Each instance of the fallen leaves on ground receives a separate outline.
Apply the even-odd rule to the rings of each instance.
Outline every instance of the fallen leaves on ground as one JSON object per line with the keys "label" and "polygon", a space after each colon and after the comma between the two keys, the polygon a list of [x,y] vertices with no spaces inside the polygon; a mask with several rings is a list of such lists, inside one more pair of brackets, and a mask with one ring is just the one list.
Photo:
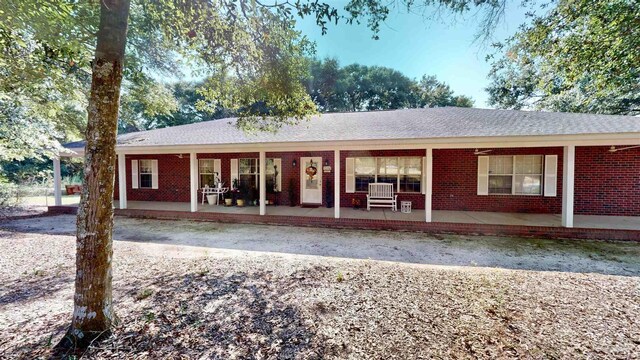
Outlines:
{"label": "fallen leaves on ground", "polygon": [[[204,255],[199,258],[180,258],[145,254],[143,244],[116,242],[114,246],[114,302],[120,322],[109,339],[94,345],[85,356],[92,359],[202,358],[237,359],[312,359],[505,358],[635,358],[640,353],[640,279],[636,277],[464,267],[439,267],[386,262],[244,252],[231,256]],[[46,357],[65,330],[72,310],[75,240],[69,236],[0,232],[0,354],[18,358]]]}

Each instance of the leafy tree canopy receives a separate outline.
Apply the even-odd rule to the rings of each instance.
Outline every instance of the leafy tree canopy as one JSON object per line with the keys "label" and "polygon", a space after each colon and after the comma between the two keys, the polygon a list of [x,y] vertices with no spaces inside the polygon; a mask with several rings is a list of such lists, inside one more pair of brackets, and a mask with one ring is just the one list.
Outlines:
{"label": "leafy tree canopy", "polygon": [[[381,24],[395,6],[425,13],[432,7],[458,14],[474,8],[484,13],[490,22],[498,18],[503,0],[399,0],[390,2],[377,0],[351,0],[341,9],[330,3],[306,0],[292,2],[226,1],[133,0],[130,9],[122,98],[121,128],[138,128],[146,118],[164,118],[161,123],[172,124],[171,117],[182,104],[171,96],[172,91],[152,78],[180,74],[194,68],[213,79],[201,93],[201,108],[216,111],[227,109],[241,115],[239,126],[244,129],[275,129],[287,119],[300,120],[316,111],[316,107],[307,94],[303,80],[307,77],[308,65],[306,57],[313,52],[313,45],[294,29],[295,18],[311,16],[326,33],[328,23],[366,23],[373,31],[372,37],[377,38]],[[12,151],[2,151],[2,159],[18,159],[28,156],[49,155],[59,149],[59,142],[81,138],[85,128],[87,100],[91,78],[91,61],[94,52],[100,12],[99,2],[63,0],[32,1],[6,0],[0,3],[0,110],[3,116],[22,114],[23,119],[0,123],[0,146],[12,146]],[[8,137],[26,130],[42,135],[31,139],[31,143]],[[389,101],[405,101],[383,98],[371,102],[371,108],[379,108]]]}
{"label": "leafy tree canopy", "polygon": [[531,25],[524,26],[504,44],[497,44],[498,49],[504,53],[493,62],[490,77],[493,83],[487,88],[491,104],[506,108],[528,108],[572,112],[623,114],[640,114],[640,2],[636,0],[559,0],[550,2],[551,9],[541,15],[531,14]]}
{"label": "leafy tree canopy", "polygon": [[473,100],[466,96],[455,96],[453,90],[446,84],[437,80],[435,76],[425,76],[419,81],[410,78],[398,71],[390,68],[377,66],[366,66],[358,64],[352,64],[342,68],[335,59],[313,60],[310,67],[310,74],[307,80],[307,91],[322,112],[350,111],[381,110],[409,108],[454,106],[473,107]]}
{"label": "leafy tree canopy", "polygon": [[[456,96],[447,84],[441,82],[434,76],[425,76],[419,81],[409,78],[398,71],[390,68],[375,66],[370,67],[357,64],[341,67],[336,59],[327,58],[323,60],[307,59],[308,73],[304,82],[307,94],[320,112],[378,110],[409,108],[453,106],[464,107],[473,107],[473,101],[470,97],[462,95]],[[203,81],[193,82],[177,82],[170,86],[154,83],[149,84],[152,89],[142,86],[135,92],[147,97],[138,102],[137,97],[122,99],[119,132],[131,132],[225,118],[239,115],[237,110],[224,108],[218,103],[208,102],[202,93],[208,91],[208,83],[221,80],[214,77]],[[262,100],[250,105],[253,112],[267,111]],[[165,111],[154,113],[154,109],[161,108],[163,103],[166,107]],[[159,102],[158,106],[154,106],[153,102]]]}

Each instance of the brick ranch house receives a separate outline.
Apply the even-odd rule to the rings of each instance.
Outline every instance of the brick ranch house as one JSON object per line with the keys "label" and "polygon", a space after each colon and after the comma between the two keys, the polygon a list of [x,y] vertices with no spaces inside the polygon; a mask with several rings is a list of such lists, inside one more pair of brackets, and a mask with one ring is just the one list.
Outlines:
{"label": "brick ranch house", "polygon": [[[120,135],[117,145],[118,163],[115,171],[117,215],[334,226],[463,232],[534,234],[554,233],[560,236],[640,239],[640,117],[463,108],[434,108],[368,112],[322,114],[296,125],[285,125],[275,133],[244,133],[235,127],[233,118]],[[203,204],[201,193],[205,185],[213,185],[218,178],[226,188],[253,189],[257,205],[242,208]],[[369,183],[391,183],[398,202],[411,202],[411,214],[389,209],[354,210],[354,205],[365,209]],[[80,156],[84,153],[84,142],[66,144],[67,155]],[[55,181],[60,188],[59,159],[54,159]],[[57,193],[56,206],[61,204]]]}

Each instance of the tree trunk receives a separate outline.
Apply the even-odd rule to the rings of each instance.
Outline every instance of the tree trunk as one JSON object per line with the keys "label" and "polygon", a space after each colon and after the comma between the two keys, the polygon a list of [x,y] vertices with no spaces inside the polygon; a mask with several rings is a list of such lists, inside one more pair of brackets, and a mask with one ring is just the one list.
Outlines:
{"label": "tree trunk", "polygon": [[130,0],[101,0],[100,21],[94,61],[93,62],[91,91],[88,108],[88,122],[86,134],[84,184],[77,219],[76,275],[73,320],[68,336],[78,348],[86,347],[93,340],[109,335],[115,316],[112,303],[112,242],[114,177],[116,157],[115,151],[119,103]]}

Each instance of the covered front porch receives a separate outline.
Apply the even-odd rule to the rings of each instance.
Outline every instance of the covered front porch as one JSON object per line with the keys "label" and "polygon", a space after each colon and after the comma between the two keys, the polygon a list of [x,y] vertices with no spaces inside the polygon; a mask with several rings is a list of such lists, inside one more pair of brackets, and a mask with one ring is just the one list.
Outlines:
{"label": "covered front porch", "polygon": [[[562,218],[560,214],[535,214],[471,211],[432,210],[432,222],[437,223],[460,224],[472,224],[541,227],[562,227]],[[623,216],[575,215],[574,222],[574,227],[588,229],[640,230],[640,217]],[[425,216],[425,210],[415,209],[410,213],[394,212],[389,209],[383,209],[377,208],[370,211],[363,209],[341,208],[341,218],[348,219],[395,221],[424,222]],[[294,217],[333,218],[335,214],[334,208],[319,207],[281,206],[267,206],[269,215],[276,217]],[[146,210],[172,212],[191,212],[190,203],[180,202],[129,201],[126,209],[135,210]],[[206,204],[198,204],[197,213],[205,213],[243,215],[260,215],[260,206],[254,206],[236,207],[238,206],[211,205]]]}
{"label": "covered front porch", "polygon": [[[640,240],[640,219],[635,200],[627,200],[628,194],[634,194],[635,173],[631,172],[636,146],[613,151],[608,147],[579,147],[574,145],[510,143],[495,144],[491,148],[471,147],[467,144],[453,144],[449,146],[379,145],[372,151],[368,145],[329,150],[325,147],[303,151],[279,147],[245,149],[203,148],[186,153],[173,150],[131,151],[118,153],[115,202],[117,215],[157,218],[367,229],[555,237]],[[236,195],[230,196],[231,190],[237,191],[245,183],[254,190],[252,198],[244,204],[260,204],[256,206],[228,206],[206,204],[203,189],[213,179],[229,190],[221,196],[236,205]],[[372,183],[393,184],[398,210],[376,208],[366,211],[367,186]],[[402,202],[413,204],[411,213],[400,212]],[[316,197],[305,197],[310,185],[318,192]],[[53,167],[59,170],[59,160],[55,159]],[[316,170],[310,175],[309,166]]]}

